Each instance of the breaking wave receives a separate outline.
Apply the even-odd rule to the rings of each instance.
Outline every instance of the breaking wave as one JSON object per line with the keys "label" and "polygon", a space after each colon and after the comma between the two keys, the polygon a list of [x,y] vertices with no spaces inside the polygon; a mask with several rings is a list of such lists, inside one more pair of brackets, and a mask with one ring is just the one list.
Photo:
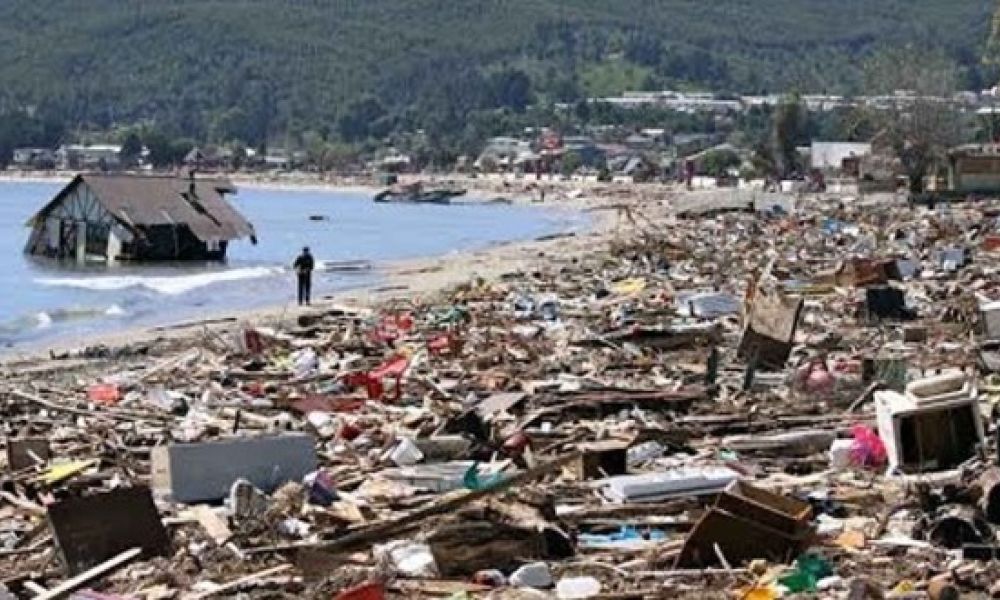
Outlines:
{"label": "breaking wave", "polygon": [[138,288],[143,288],[164,295],[180,295],[202,287],[221,282],[227,282],[259,278],[281,274],[285,270],[278,267],[246,267],[232,270],[173,276],[107,276],[76,278],[44,278],[36,280],[39,284],[50,286],[68,287],[98,291],[114,291]]}
{"label": "breaking wave", "polygon": [[44,330],[63,323],[82,321],[104,317],[126,317],[129,313],[119,305],[114,304],[106,308],[84,308],[80,307],[51,309],[28,314],[5,322],[0,323],[0,335],[14,335],[35,330]]}

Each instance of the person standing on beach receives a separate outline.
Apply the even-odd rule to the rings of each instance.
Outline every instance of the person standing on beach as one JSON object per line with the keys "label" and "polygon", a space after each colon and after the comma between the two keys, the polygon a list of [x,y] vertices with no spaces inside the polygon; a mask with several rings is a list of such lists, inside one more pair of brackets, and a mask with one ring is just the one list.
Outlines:
{"label": "person standing on beach", "polygon": [[314,268],[314,259],[310,252],[309,247],[304,247],[301,254],[294,261],[293,266],[297,274],[298,286],[298,305],[309,305],[311,300],[311,282],[312,272]]}

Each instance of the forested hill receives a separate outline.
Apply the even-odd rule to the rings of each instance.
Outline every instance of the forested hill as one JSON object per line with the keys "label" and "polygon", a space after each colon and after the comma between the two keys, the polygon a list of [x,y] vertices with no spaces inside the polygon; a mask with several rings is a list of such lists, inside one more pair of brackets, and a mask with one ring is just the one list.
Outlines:
{"label": "forested hill", "polygon": [[455,129],[470,111],[505,106],[516,110],[534,101],[575,101],[587,95],[617,93],[624,89],[680,87],[747,92],[782,91],[850,91],[856,86],[861,57],[883,44],[913,43],[943,47],[964,66],[967,86],[987,84],[979,61],[995,5],[993,0],[112,0],[2,0],[0,8],[0,113],[26,109],[55,124],[104,128],[147,120],[177,135],[258,143],[267,132],[311,129],[350,140],[408,127]]}

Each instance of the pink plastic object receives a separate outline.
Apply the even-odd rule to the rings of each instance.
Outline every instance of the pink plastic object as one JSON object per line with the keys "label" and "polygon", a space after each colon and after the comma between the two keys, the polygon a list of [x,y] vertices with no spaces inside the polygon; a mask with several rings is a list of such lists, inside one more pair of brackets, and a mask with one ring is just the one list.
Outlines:
{"label": "pink plastic object", "polygon": [[825,362],[821,360],[815,360],[808,366],[804,384],[806,389],[813,393],[828,393],[832,391],[834,386],[834,379],[829,371]]}
{"label": "pink plastic object", "polygon": [[861,424],[853,426],[852,431],[854,438],[854,442],[851,452],[851,459],[855,464],[866,467],[880,467],[886,464],[887,458],[887,453],[883,442],[879,436],[869,428]]}

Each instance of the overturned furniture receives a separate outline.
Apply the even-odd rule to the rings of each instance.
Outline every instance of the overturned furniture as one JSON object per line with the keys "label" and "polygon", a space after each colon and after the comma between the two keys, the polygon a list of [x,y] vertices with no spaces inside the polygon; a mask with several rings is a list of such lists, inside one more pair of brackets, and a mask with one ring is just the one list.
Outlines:
{"label": "overturned furniture", "polygon": [[964,373],[954,372],[912,382],[906,386],[905,394],[889,391],[875,392],[879,434],[886,448],[890,471],[910,474],[955,468],[975,455],[977,446],[983,442],[983,426],[974,384]]}
{"label": "overturned furniture", "polygon": [[776,288],[758,286],[751,287],[752,293],[745,304],[744,332],[738,348],[739,356],[752,364],[775,369],[779,369],[783,367],[791,352],[798,323],[804,303],[801,297],[786,295]]}
{"label": "overturned furniture", "polygon": [[226,201],[225,194],[235,193],[235,186],[224,180],[195,178],[193,173],[186,177],[87,173],[78,175],[27,223],[33,230],[25,249],[26,254],[79,261],[152,260],[224,260],[229,241],[246,238],[256,241],[254,227]]}
{"label": "overturned furniture", "polygon": [[811,523],[812,510],[809,504],[761,489],[742,481],[733,481],[719,495],[715,503],[697,522],[687,538],[676,563],[678,568],[703,568],[721,563],[720,555],[734,565],[760,558],[781,563],[788,562],[806,549],[812,541],[814,529]]}

